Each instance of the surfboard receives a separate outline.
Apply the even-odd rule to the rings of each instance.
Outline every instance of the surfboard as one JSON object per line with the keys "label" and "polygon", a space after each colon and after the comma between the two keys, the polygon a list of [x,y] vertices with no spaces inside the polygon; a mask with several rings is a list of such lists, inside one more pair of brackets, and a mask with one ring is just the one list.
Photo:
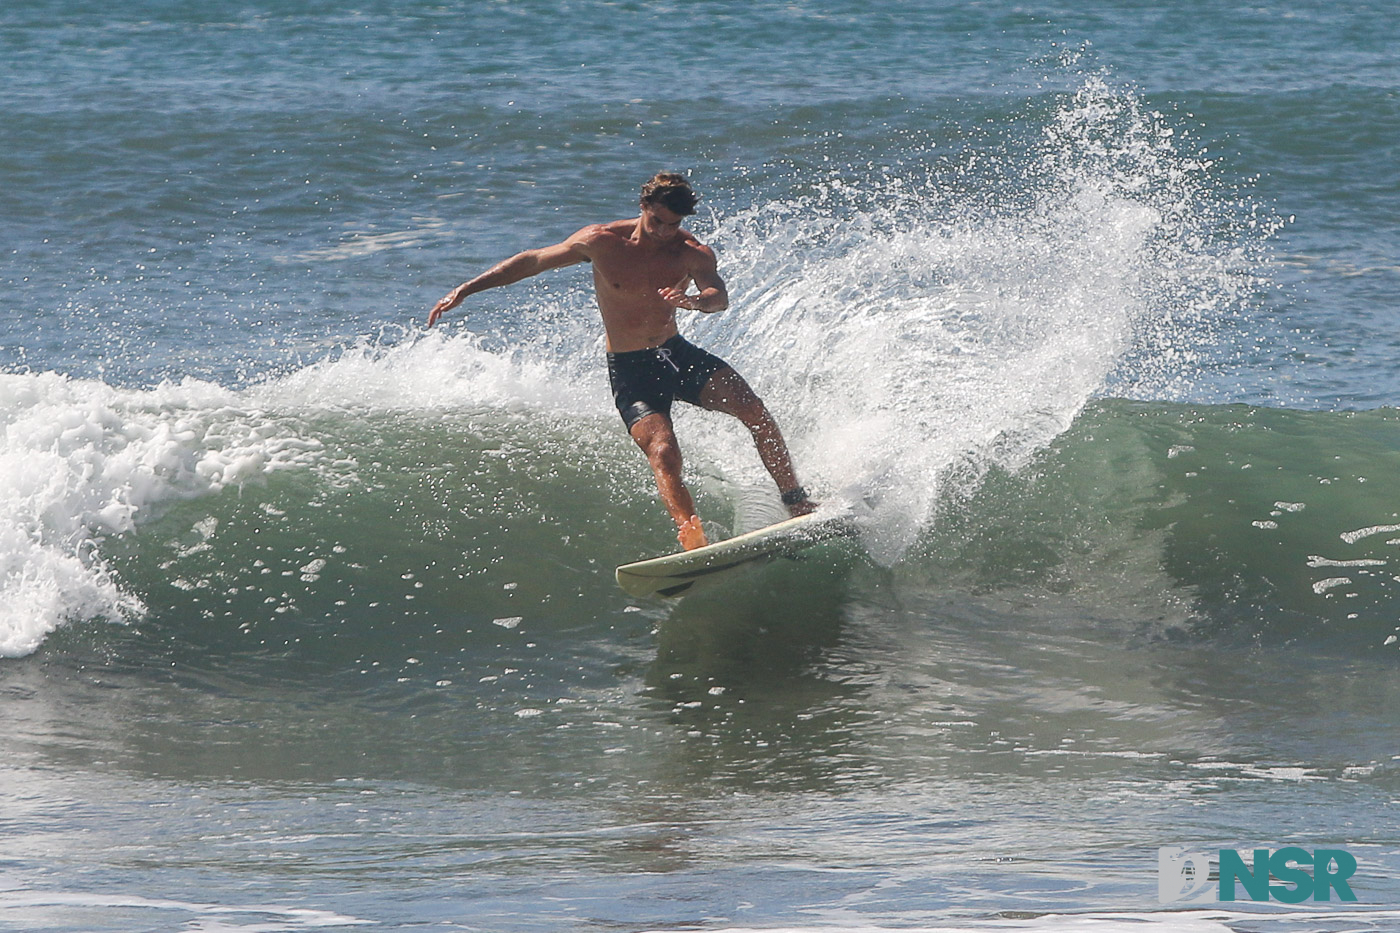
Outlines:
{"label": "surfboard", "polygon": [[616,579],[620,587],[631,596],[674,598],[689,592],[699,585],[711,583],[757,564],[797,552],[830,539],[854,533],[854,525],[849,514],[826,515],[810,513],[693,550],[679,552],[623,565],[616,568]]}

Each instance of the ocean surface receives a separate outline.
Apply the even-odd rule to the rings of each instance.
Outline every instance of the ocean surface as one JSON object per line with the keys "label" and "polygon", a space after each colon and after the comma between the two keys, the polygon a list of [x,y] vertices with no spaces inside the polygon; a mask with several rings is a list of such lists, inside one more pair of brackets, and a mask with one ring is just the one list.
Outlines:
{"label": "ocean surface", "polygon": [[[1390,2],[964,3],[320,0],[6,0],[0,27],[0,930],[26,931],[854,931],[1329,933],[1400,930],[1400,28]],[[733,300],[725,314],[681,314],[682,332],[730,360],[769,402],[814,496],[859,515],[861,532],[676,602],[633,601],[614,585],[613,566],[675,547],[649,471],[612,410],[589,274],[579,266],[474,297],[429,332],[426,311],[449,289],[504,257],[634,211],[639,184],[657,170],[686,170],[705,199],[690,228],[716,251]],[[1159,848],[1342,850],[1355,857],[1354,901],[1186,902],[1159,891]],[[713,537],[781,518],[777,496],[738,423],[690,408],[676,414],[690,481]]]}

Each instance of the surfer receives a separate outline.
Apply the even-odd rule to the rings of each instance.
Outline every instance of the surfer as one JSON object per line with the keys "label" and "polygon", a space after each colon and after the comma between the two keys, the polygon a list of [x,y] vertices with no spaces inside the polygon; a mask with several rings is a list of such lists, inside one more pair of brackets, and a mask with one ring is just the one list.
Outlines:
{"label": "surfer", "polygon": [[817,508],[799,483],[780,430],[761,399],[729,364],[680,337],[676,319],[677,308],[715,314],[728,308],[728,295],[713,251],[681,226],[685,217],[694,214],[699,197],[682,174],[662,172],[642,186],[639,217],[586,226],[559,244],[521,252],[452,290],[429,311],[428,327],[473,293],[513,283],[555,268],[591,261],[597,302],[605,329],[609,374],[615,402],[630,434],[649,459],[661,497],[678,528],[678,540],[687,551],[708,544],[691,495],[682,478],[682,459],[669,412],[675,399],[738,418],[750,430],[762,462],[778,486],[782,501],[793,517],[811,512]]}

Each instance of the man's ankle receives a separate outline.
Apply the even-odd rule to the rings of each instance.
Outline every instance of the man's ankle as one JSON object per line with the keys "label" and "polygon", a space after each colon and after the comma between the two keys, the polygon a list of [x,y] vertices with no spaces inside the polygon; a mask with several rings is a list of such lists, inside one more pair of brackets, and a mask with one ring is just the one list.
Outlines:
{"label": "man's ankle", "polygon": [[798,486],[781,493],[781,501],[793,518],[816,511],[818,504],[812,501],[804,487]]}

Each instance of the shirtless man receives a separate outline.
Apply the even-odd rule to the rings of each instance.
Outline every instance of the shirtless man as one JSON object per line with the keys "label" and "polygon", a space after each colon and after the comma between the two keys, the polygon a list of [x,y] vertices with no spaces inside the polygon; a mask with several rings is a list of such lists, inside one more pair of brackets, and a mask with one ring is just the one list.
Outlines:
{"label": "shirtless man", "polygon": [[799,484],[779,428],[746,381],[723,360],[687,342],[679,333],[675,316],[677,308],[713,313],[728,308],[728,294],[712,251],[681,226],[684,217],[694,213],[698,197],[683,175],[659,172],[642,188],[639,217],[585,227],[561,243],[519,253],[454,289],[431,309],[427,323],[429,327],[468,296],[490,288],[504,286],[552,269],[592,261],[596,296],[605,329],[609,371],[615,403],[629,431],[650,462],[662,500],[678,527],[678,540],[687,551],[707,543],[691,494],[682,480],[682,459],[669,412],[675,399],[737,417],[751,432],[762,462],[778,486],[783,503],[794,517],[817,508]]}

